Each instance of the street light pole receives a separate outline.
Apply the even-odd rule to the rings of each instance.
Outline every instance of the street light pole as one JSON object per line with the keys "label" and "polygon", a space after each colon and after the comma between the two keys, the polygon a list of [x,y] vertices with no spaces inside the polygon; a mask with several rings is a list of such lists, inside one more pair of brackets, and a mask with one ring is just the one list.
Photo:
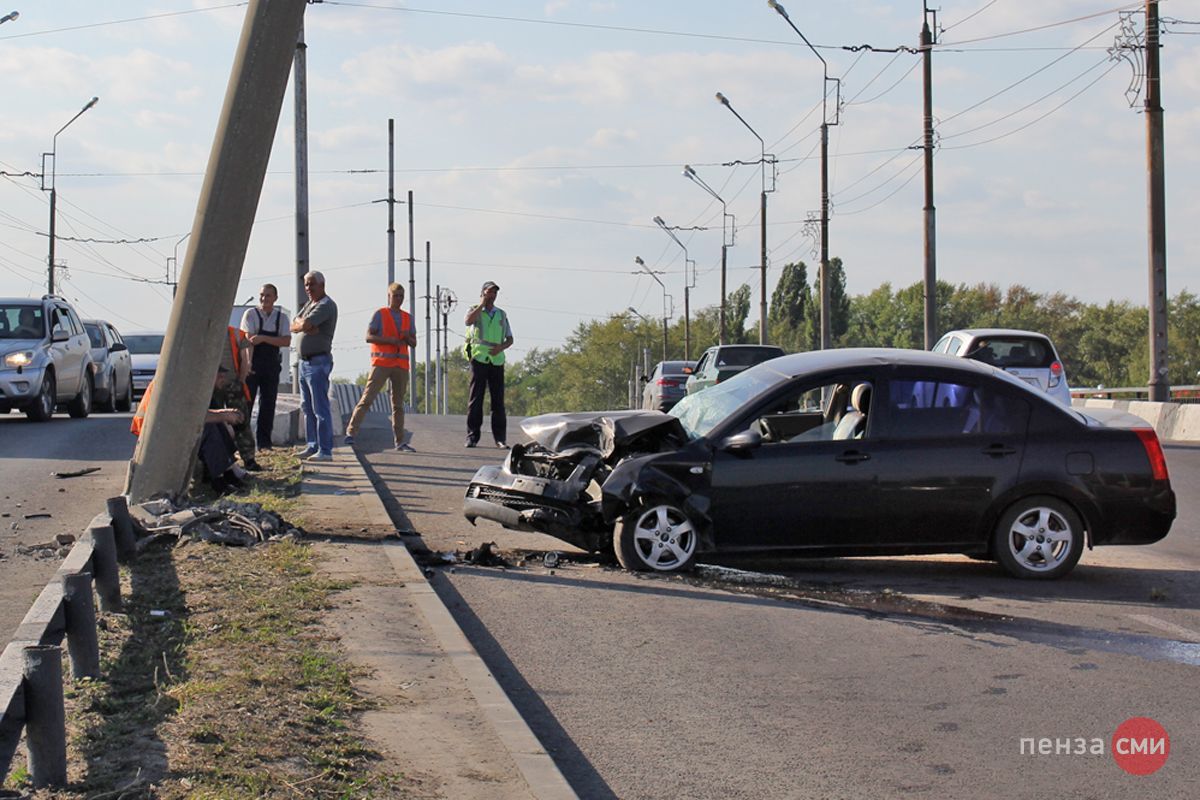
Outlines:
{"label": "street light pole", "polygon": [[[775,190],[775,155],[765,153],[765,142],[752,126],[733,108],[728,98],[718,91],[715,98],[730,111],[760,142],[761,189],[760,202],[761,256],[760,266],[761,274],[759,344],[768,343],[767,327],[767,192]],[[769,157],[772,165],[772,186],[769,191],[766,186],[765,168]]]}
{"label": "street light pole", "polygon": [[[56,189],[55,185],[56,167],[56,145],[57,137],[69,126],[84,113],[97,104],[99,97],[93,97],[89,102],[55,133],[52,139],[52,148],[50,152],[43,153],[42,166],[42,181],[41,190],[46,191],[46,175],[47,157],[49,157],[50,171],[50,180],[49,184],[50,200],[48,272],[48,294],[54,294],[55,286],[55,254],[56,232]],[[12,19],[16,11],[8,16]]]}
{"label": "street light pole", "polygon": [[[690,360],[690,288],[694,288],[695,268],[694,262],[689,258],[688,249],[679,239],[674,232],[664,221],[660,216],[656,216],[652,219],[683,250],[685,259],[685,267],[684,272],[685,276],[684,297],[685,318],[684,339],[684,352],[685,360]],[[688,264],[692,265],[690,277],[688,270]]]}
{"label": "street light pole", "polygon": [[[190,230],[189,232],[185,234],[175,243],[173,251],[173,256],[168,259],[167,282],[172,288],[173,298],[175,295],[178,284],[178,262],[177,255],[179,247],[191,234]],[[172,281],[172,272],[176,277]]]}
{"label": "street light pole", "polygon": [[[828,349],[832,346],[831,325],[831,299],[829,275],[829,255],[828,238],[829,216],[828,163],[828,128],[832,125],[837,125],[840,103],[840,79],[829,79],[827,62],[791,20],[783,6],[775,0],[768,0],[768,5],[776,11],[800,37],[823,65],[823,92],[822,103],[823,119],[821,127],[821,216],[820,225],[821,235],[820,296],[821,309],[820,318],[821,325],[820,338],[821,349]],[[835,84],[835,108],[834,121],[830,122],[827,107],[830,80]]]}
{"label": "street light pole", "polygon": [[685,165],[683,175],[693,181],[721,204],[723,217],[721,259],[720,301],[719,312],[719,345],[727,344],[727,327],[726,316],[727,294],[726,278],[727,272],[727,250],[734,242],[736,238],[736,226],[733,215],[728,214],[726,202],[702,179],[698,175],[690,165]]}
{"label": "street light pole", "polygon": [[646,266],[642,258],[639,256],[634,259],[635,263],[639,265],[641,271],[651,276],[661,286],[663,293],[663,325],[662,360],[666,361],[668,357],[668,321],[669,317],[667,300],[669,296],[666,292],[665,286],[655,273]]}

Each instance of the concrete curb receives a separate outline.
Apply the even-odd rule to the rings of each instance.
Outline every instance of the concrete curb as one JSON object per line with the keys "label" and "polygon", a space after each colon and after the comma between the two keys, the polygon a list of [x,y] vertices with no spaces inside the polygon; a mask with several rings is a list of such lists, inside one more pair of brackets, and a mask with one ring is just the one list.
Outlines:
{"label": "concrete curb", "polygon": [[1072,406],[1078,408],[1108,408],[1127,412],[1146,420],[1155,430],[1159,438],[1165,441],[1200,441],[1200,404],[1161,403],[1145,401],[1090,398],[1085,399],[1077,398],[1072,401]]}
{"label": "concrete curb", "polygon": [[[398,578],[403,582],[410,602],[419,610],[427,624],[515,763],[534,797],[549,800],[579,800],[577,795],[469,641],[402,541],[395,539],[384,542],[384,549]],[[354,518],[366,525],[395,527],[357,456],[340,447],[335,449],[335,461],[352,471],[352,478],[344,484],[346,494],[352,493],[359,508]]]}

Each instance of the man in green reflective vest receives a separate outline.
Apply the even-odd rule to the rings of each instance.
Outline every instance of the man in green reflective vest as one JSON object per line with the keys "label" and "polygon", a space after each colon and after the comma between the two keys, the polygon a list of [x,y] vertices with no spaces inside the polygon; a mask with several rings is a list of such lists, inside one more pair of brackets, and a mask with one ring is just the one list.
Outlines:
{"label": "man in green reflective vest", "polygon": [[494,305],[500,287],[495,282],[488,281],[483,284],[480,303],[468,310],[464,323],[472,328],[471,368],[466,447],[475,448],[480,440],[485,388],[490,395],[492,433],[497,447],[507,448],[506,417],[504,402],[504,351],[513,345],[513,336],[506,313]]}

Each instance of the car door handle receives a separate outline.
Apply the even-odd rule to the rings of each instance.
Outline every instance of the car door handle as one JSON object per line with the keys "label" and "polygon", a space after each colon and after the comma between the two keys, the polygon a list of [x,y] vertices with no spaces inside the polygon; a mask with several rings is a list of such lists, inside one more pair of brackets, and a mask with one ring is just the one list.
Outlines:
{"label": "car door handle", "polygon": [[994,457],[998,457],[1015,454],[1017,451],[1015,448],[1009,447],[1002,444],[993,444],[988,447],[983,449],[984,454]]}
{"label": "car door handle", "polygon": [[848,451],[835,457],[835,460],[844,463],[853,464],[868,460],[872,457],[869,454],[856,451]]}

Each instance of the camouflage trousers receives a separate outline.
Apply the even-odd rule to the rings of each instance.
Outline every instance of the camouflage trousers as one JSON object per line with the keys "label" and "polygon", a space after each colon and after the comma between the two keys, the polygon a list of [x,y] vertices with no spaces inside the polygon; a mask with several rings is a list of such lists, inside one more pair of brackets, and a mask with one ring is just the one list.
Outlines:
{"label": "camouflage trousers", "polygon": [[241,381],[231,381],[227,386],[214,392],[214,398],[220,407],[239,410],[242,414],[243,421],[233,427],[235,445],[244,465],[255,459],[255,437],[250,424],[251,413]]}

